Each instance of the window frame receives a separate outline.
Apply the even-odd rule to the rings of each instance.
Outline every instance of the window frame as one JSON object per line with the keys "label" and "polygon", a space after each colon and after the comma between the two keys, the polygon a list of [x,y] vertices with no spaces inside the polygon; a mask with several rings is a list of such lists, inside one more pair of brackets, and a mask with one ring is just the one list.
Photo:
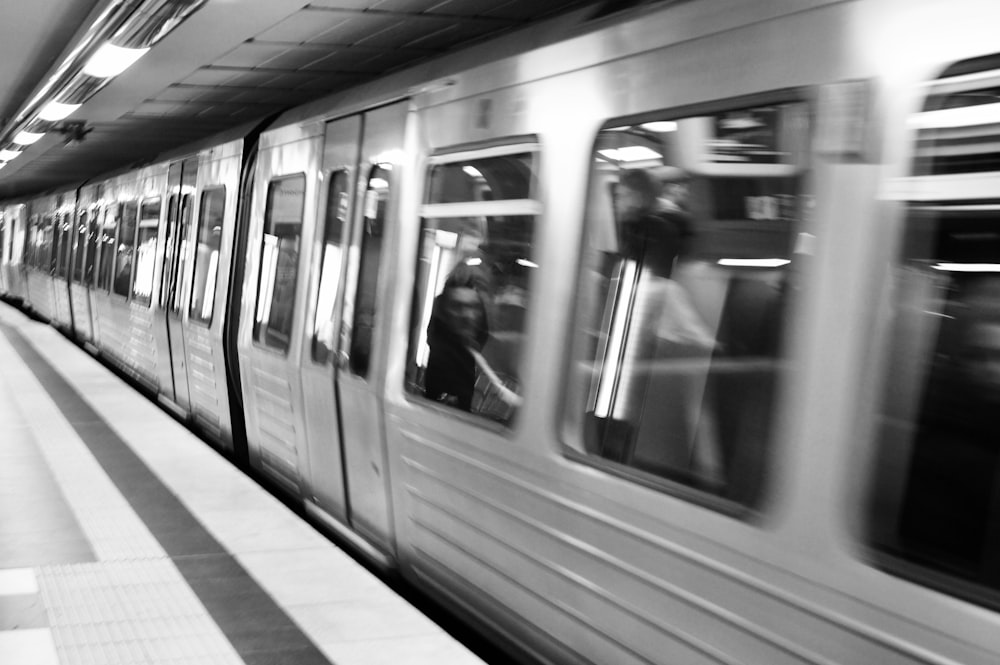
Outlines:
{"label": "window frame", "polygon": [[[268,180],[265,196],[265,208],[263,216],[259,250],[256,257],[258,271],[251,330],[251,340],[255,347],[283,356],[287,357],[295,341],[295,301],[299,291],[298,284],[302,265],[301,256],[302,233],[308,201],[310,186],[309,177],[305,171],[275,176]],[[298,222],[298,231],[295,246],[296,257],[295,274],[292,284],[290,320],[287,340],[282,347],[267,343],[269,324],[264,325],[261,312],[264,274],[263,268],[265,252],[267,244],[266,236],[281,237],[267,232],[268,228],[273,228],[271,217],[273,209],[272,193],[277,183],[291,182],[298,179],[302,184],[301,210]],[[273,293],[276,283],[277,276],[270,282],[268,299],[273,301]],[[277,260],[280,255],[280,241],[275,247],[275,271],[277,268]],[[270,319],[270,306],[266,315]]]}
{"label": "window frame", "polygon": [[[485,144],[464,144],[440,149],[426,159],[421,170],[423,193],[416,214],[419,233],[414,264],[413,287],[407,317],[407,345],[402,390],[404,398],[410,403],[508,438],[514,438],[519,430],[522,420],[518,415],[523,406],[504,422],[483,414],[473,413],[435,400],[422,393],[410,389],[408,377],[415,358],[411,349],[419,330],[427,325],[424,321],[416,322],[415,318],[420,311],[421,289],[418,272],[423,248],[423,235],[427,229],[426,220],[483,216],[530,216],[534,218],[531,241],[533,249],[537,249],[541,240],[541,227],[544,223],[545,202],[542,196],[541,178],[544,156],[541,138],[535,135],[517,135],[497,139]],[[434,167],[506,156],[530,155],[532,159],[531,179],[528,185],[528,198],[434,203],[428,201],[431,195],[432,175]],[[523,326],[524,340],[518,364],[522,383],[526,373],[526,351],[531,343],[527,334],[530,328],[527,321],[534,315],[532,303],[527,309]],[[531,279],[532,287],[537,286],[537,275]]]}
{"label": "window frame", "polygon": [[[575,395],[573,364],[579,360],[580,342],[577,331],[564,352],[561,373],[557,425],[561,453],[566,459],[598,470],[635,485],[648,488],[720,514],[747,522],[758,518],[775,483],[772,477],[777,461],[776,449],[780,444],[780,431],[773,429],[764,445],[765,458],[760,463],[761,478],[751,498],[745,502],[726,498],[686,483],[621,463],[588,451],[583,440],[586,413],[571,399]],[[568,315],[572,330],[578,330],[583,321],[582,276],[585,266],[585,257],[590,249],[592,226],[590,206],[596,176],[593,161],[601,134],[612,128],[661,121],[675,122],[689,118],[709,116],[772,105],[803,104],[809,119],[805,153],[806,163],[799,171],[799,198],[811,198],[814,191],[811,175],[816,164],[812,145],[816,136],[816,124],[810,119],[815,109],[815,99],[809,88],[793,87],[713,100],[708,102],[664,107],[652,110],[606,118],[594,131],[588,156],[588,173],[581,207],[583,218],[580,225],[579,243],[574,264],[576,289]],[[769,416],[773,428],[778,428],[785,417],[787,380],[778,378]],[[795,319],[801,315],[801,308],[790,294],[782,326],[785,335],[795,328]],[[794,362],[792,345],[786,339],[775,357],[776,361]],[[803,209],[792,231],[793,235],[805,231],[810,221]]]}
{"label": "window frame", "polygon": [[[133,302],[147,307],[151,306],[155,283],[157,248],[159,244],[160,224],[163,212],[163,197],[158,195],[141,198],[139,202],[136,215],[136,225],[133,252],[133,262],[132,277],[130,289],[130,298]],[[148,257],[152,264],[149,269],[149,293],[144,295],[137,292],[140,263],[140,249],[142,245],[139,240],[143,235],[143,230],[153,229],[153,240],[152,255]],[[156,218],[144,217],[144,210],[151,205],[156,205]]]}
{"label": "window frame", "polygon": [[[199,203],[197,222],[195,226],[192,244],[194,252],[191,269],[192,279],[190,296],[187,304],[188,320],[209,329],[213,322],[217,296],[218,267],[221,259],[221,251],[223,231],[225,224],[228,191],[224,183],[204,188],[201,192]],[[221,202],[219,244],[215,251],[216,255],[215,273],[209,281],[207,274],[201,295],[201,304],[203,309],[205,296],[211,287],[212,307],[207,318],[195,314],[195,296],[198,288],[197,279],[199,262],[198,257],[198,251],[200,244],[200,235],[205,219],[205,207],[210,195],[214,195],[221,192]]]}

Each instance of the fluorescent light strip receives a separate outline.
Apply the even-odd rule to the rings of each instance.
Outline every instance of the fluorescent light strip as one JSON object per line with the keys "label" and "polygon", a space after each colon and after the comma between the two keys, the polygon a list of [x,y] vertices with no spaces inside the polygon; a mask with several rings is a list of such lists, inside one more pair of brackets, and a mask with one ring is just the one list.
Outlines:
{"label": "fluorescent light strip", "polygon": [[726,258],[717,260],[719,265],[731,267],[775,268],[784,266],[790,263],[789,259],[772,258],[762,259],[749,259]]}
{"label": "fluorescent light strip", "polygon": [[938,263],[931,266],[935,270],[951,272],[978,272],[995,273],[1000,272],[1000,264],[996,263]]}
{"label": "fluorescent light strip", "polygon": [[49,103],[39,111],[38,117],[43,120],[54,122],[64,119],[80,108],[81,104],[66,104],[54,101]]}
{"label": "fluorescent light strip", "polygon": [[95,52],[84,66],[82,70],[85,74],[99,78],[108,78],[116,76],[125,71],[149,50],[149,48],[136,49],[120,47],[110,43],[105,43]]}
{"label": "fluorescent light strip", "polygon": [[0,161],[9,161],[17,157],[21,154],[21,151],[15,150],[5,149],[0,151]]}
{"label": "fluorescent light strip", "polygon": [[39,140],[44,136],[44,133],[37,133],[25,131],[21,131],[14,137],[13,142],[25,146],[33,144]]}
{"label": "fluorescent light strip", "polygon": [[951,128],[978,125],[993,124],[1000,124],[1000,103],[985,104],[923,112],[910,117],[909,123],[914,127],[922,129],[933,128]]}

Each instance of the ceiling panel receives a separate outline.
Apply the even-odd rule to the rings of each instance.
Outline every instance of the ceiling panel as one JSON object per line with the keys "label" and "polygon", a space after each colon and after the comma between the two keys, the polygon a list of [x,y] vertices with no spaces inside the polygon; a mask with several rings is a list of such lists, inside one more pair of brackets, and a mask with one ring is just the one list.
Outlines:
{"label": "ceiling panel", "polygon": [[[124,74],[105,86],[71,118],[92,129],[83,142],[67,147],[58,133],[52,131],[0,171],[0,199],[40,192],[58,185],[83,182],[106,171],[154,159],[161,154],[240,123],[265,117],[386,72],[395,70],[561,11],[592,4],[598,0],[310,0],[210,0]],[[100,11],[117,0],[35,0],[0,3],[0,22],[8,31],[0,42],[0,106],[9,117],[22,109],[36,86],[48,78]]]}

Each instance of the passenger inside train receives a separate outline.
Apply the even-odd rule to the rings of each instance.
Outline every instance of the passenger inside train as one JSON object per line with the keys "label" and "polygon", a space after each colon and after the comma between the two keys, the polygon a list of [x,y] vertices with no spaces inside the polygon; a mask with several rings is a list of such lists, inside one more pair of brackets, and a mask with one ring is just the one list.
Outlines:
{"label": "passenger inside train", "polygon": [[411,332],[410,359],[407,374],[407,390],[435,401],[504,424],[511,423],[521,402],[519,376],[525,317],[535,264],[533,257],[535,215],[539,207],[534,198],[536,156],[522,146],[511,146],[504,154],[468,160],[444,161],[432,169],[427,203],[423,207],[423,229]]}

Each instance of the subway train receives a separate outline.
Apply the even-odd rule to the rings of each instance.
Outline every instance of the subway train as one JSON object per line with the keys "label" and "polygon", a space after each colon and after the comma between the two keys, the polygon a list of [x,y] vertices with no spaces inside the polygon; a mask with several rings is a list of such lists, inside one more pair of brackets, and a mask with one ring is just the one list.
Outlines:
{"label": "subway train", "polygon": [[545,31],[531,29],[408,68],[129,170],[42,196],[1,202],[0,288],[123,372],[222,450],[247,463],[365,555],[545,662],[611,665],[677,663],[992,665],[1000,661],[1000,164],[1000,9],[994,0],[694,0],[647,3]]}

